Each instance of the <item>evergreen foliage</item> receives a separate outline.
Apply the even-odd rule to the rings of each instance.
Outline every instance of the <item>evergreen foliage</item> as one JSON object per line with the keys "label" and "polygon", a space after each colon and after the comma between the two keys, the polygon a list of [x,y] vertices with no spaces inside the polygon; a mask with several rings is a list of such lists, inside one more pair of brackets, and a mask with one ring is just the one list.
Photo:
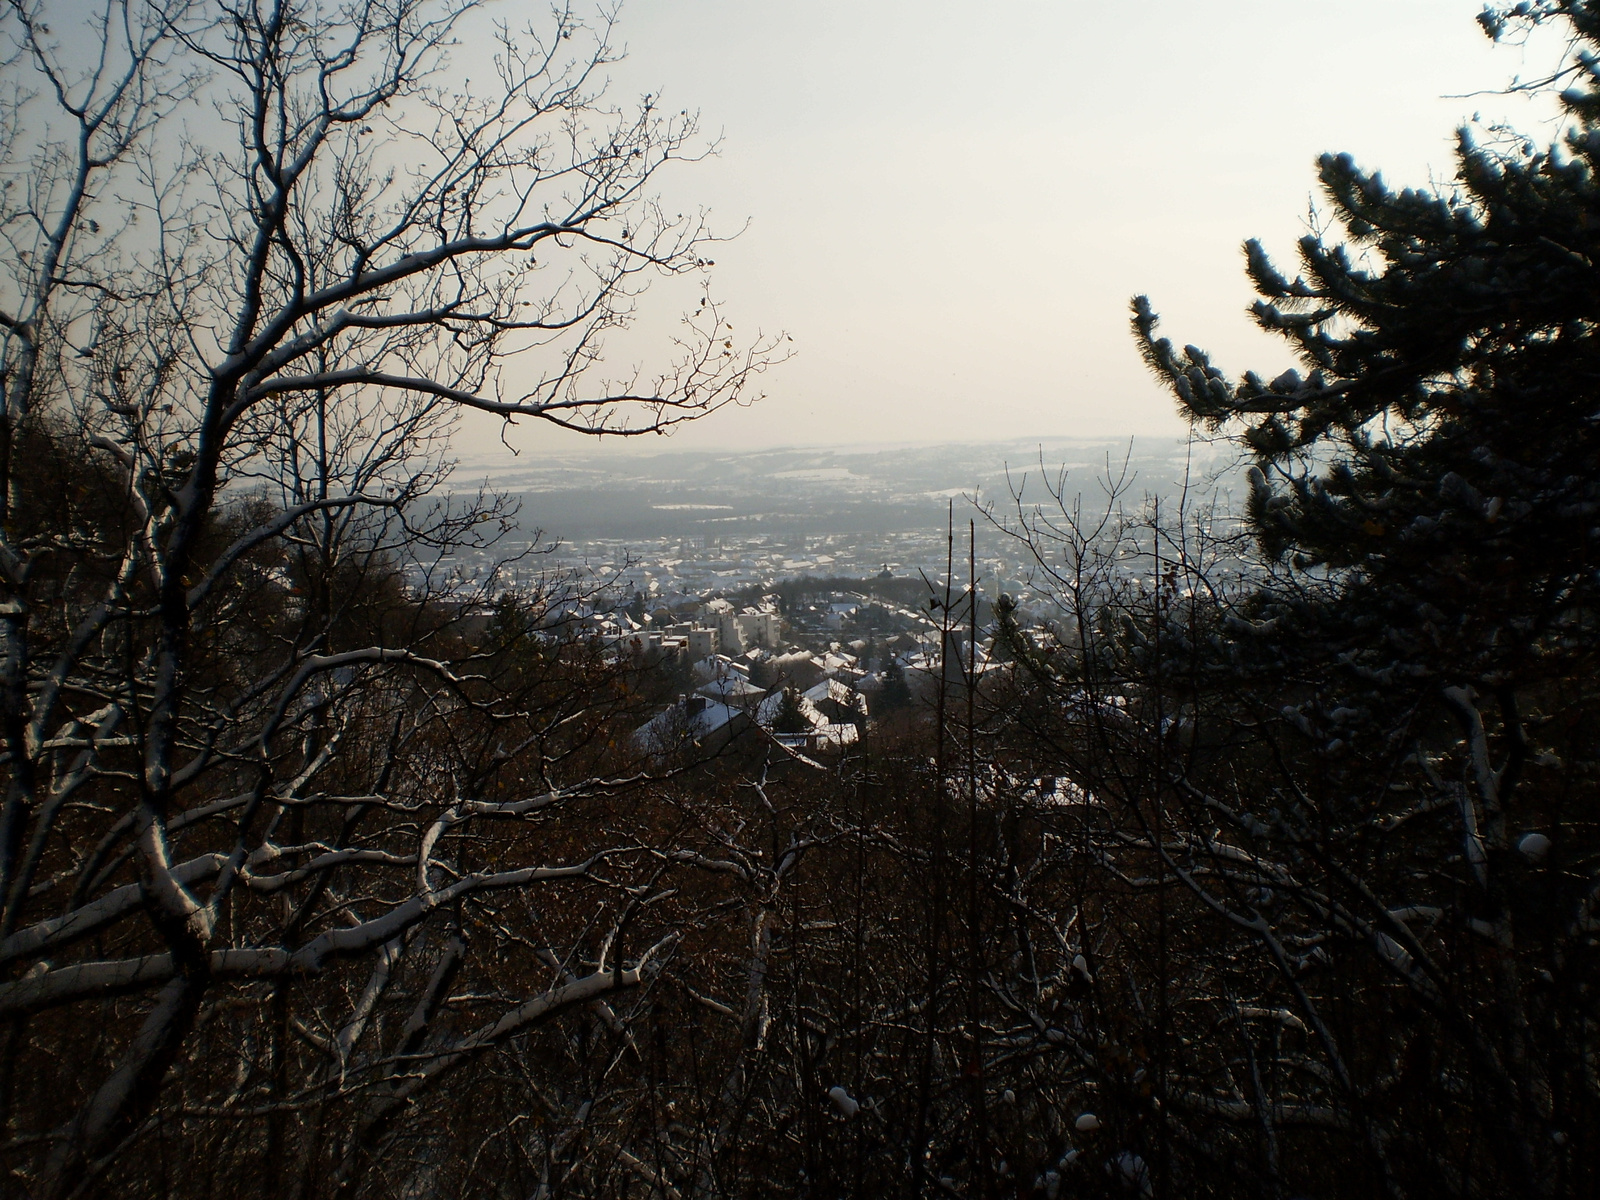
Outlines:
{"label": "evergreen foliage", "polygon": [[[1460,130],[1455,181],[1445,190],[1394,189],[1345,154],[1322,156],[1318,174],[1343,240],[1312,233],[1299,242],[1300,272],[1290,278],[1254,240],[1245,246],[1257,324],[1291,346],[1304,369],[1231,381],[1195,346],[1179,351],[1156,333],[1156,316],[1143,296],[1134,301],[1133,326],[1148,364],[1169,383],[1190,420],[1212,431],[1235,430],[1255,458],[1247,516],[1264,552],[1309,580],[1335,579],[1342,617],[1297,630],[1362,643],[1361,660],[1371,670],[1465,681],[1545,669],[1550,648],[1585,649],[1596,596],[1594,552],[1600,526],[1600,296],[1595,265],[1600,252],[1600,65],[1600,9],[1577,2],[1518,7],[1484,18],[1491,33],[1534,19],[1569,19],[1580,45],[1561,102],[1570,122],[1560,141],[1547,147],[1502,133],[1485,142]],[[1370,634],[1386,630],[1381,650]]]}
{"label": "evergreen foliage", "polygon": [[813,727],[802,706],[800,693],[794,687],[785,687],[782,692],[779,709],[774,719],[773,730],[778,733],[805,733]]}
{"label": "evergreen foliage", "polygon": [[882,684],[878,697],[878,708],[884,713],[899,711],[909,706],[912,699],[903,667],[897,659],[890,657],[883,669]]}
{"label": "evergreen foliage", "polygon": [[[1180,708],[1175,718],[1145,716],[1162,734],[1181,761],[1152,763],[1163,819],[1183,831],[1150,848],[1166,869],[1195,871],[1173,845],[1210,864],[1185,882],[1213,913],[1259,944],[1262,985],[1277,973],[1318,1035],[1338,1086],[1327,1097],[1362,1144],[1350,1148],[1371,1186],[1395,1195],[1580,1195],[1594,1185],[1582,1144],[1596,1129],[1595,1022],[1597,843],[1593,821],[1600,700],[1593,686],[1600,506],[1600,4],[1553,0],[1488,11],[1481,21],[1493,37],[1542,22],[1566,22],[1574,52],[1553,77],[1566,126],[1554,144],[1460,131],[1454,180],[1443,189],[1395,189],[1347,155],[1324,155],[1318,168],[1333,224],[1299,241],[1299,271],[1290,277],[1252,240],[1245,248],[1257,324],[1292,347],[1299,369],[1231,379],[1198,347],[1173,348],[1145,297],[1133,301],[1133,328],[1144,357],[1196,427],[1234,437],[1252,458],[1246,522],[1263,554],[1264,581],[1233,611],[1204,610],[1157,593],[1104,659],[1131,678],[1130,700]],[[1315,944],[1333,977],[1311,984],[1282,948]],[[1109,795],[1114,782],[1102,767],[1087,782]],[[1229,861],[1248,865],[1228,894]]]}

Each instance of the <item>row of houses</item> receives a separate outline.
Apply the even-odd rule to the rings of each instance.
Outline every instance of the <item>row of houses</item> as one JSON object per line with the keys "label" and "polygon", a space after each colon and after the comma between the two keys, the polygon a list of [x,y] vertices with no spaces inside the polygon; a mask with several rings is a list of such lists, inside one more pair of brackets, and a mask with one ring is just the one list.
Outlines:
{"label": "row of houses", "polygon": [[866,697],[849,682],[836,676],[827,676],[803,691],[785,681],[768,689],[750,681],[749,664],[723,655],[714,655],[695,666],[704,681],[693,694],[684,695],[634,732],[634,743],[648,754],[665,754],[691,747],[702,753],[716,753],[742,734],[759,737],[797,756],[843,752],[861,741],[869,716]]}
{"label": "row of houses", "polygon": [[624,611],[596,612],[589,617],[595,635],[607,644],[631,653],[675,652],[686,655],[688,661],[697,662],[719,654],[738,656],[754,650],[774,650],[782,646],[783,620],[773,607],[746,607],[737,611],[727,600],[718,599],[702,602],[696,611],[676,620],[664,610],[651,614]]}

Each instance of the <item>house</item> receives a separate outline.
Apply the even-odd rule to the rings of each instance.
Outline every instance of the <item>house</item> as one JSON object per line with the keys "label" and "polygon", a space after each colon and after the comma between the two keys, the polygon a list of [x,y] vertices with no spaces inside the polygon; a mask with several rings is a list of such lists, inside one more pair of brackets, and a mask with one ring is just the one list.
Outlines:
{"label": "house", "polygon": [[664,755],[691,747],[704,754],[718,754],[736,739],[749,734],[751,745],[764,745],[782,761],[812,769],[825,770],[824,766],[804,753],[810,748],[837,748],[853,744],[860,734],[853,725],[832,726],[824,722],[799,735],[776,735],[760,723],[757,715],[761,706],[734,704],[699,693],[680,697],[676,703],[636,730],[632,739],[637,748],[651,755]]}
{"label": "house", "polygon": [[860,692],[837,678],[826,678],[802,694],[829,723],[843,723],[852,725],[860,729],[865,727],[868,714],[866,699]]}
{"label": "house", "polygon": [[840,724],[826,723],[804,732],[792,733],[774,733],[770,736],[780,744],[797,751],[825,752],[830,750],[841,751],[858,743],[860,739],[860,732],[855,725],[847,723]]}
{"label": "house", "polygon": [[633,741],[640,749],[652,754],[665,754],[689,744],[714,754],[754,724],[753,716],[743,707],[730,704],[698,694],[680,697],[678,702],[653,718],[634,732]]}
{"label": "house", "polygon": [[[865,724],[866,714],[864,700],[846,686],[826,680],[798,697],[798,709],[808,728],[780,731],[773,729],[784,706],[784,692],[776,690],[760,702],[756,709],[756,720],[762,728],[771,731],[771,736],[782,745],[798,751],[840,751],[859,743]],[[846,720],[834,720],[823,706],[851,714]],[[845,692],[855,699],[840,706]],[[858,701],[860,705],[859,712],[854,706]]]}
{"label": "house", "polygon": [[861,606],[859,601],[851,600],[834,602],[829,604],[823,616],[823,623],[826,628],[836,631],[842,629],[844,625],[858,610]]}
{"label": "house", "polygon": [[697,694],[709,697],[736,706],[747,707],[766,695],[766,690],[753,684],[744,676],[736,672],[731,672],[713,680],[697,689]]}

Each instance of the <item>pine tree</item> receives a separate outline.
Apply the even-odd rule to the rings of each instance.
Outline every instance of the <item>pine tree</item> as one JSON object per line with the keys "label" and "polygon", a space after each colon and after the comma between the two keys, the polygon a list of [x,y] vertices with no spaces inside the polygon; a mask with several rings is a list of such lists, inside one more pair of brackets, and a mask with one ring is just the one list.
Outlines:
{"label": "pine tree", "polygon": [[1192,345],[1179,352],[1156,334],[1156,317],[1143,296],[1134,301],[1134,327],[1148,364],[1171,385],[1190,420],[1212,431],[1235,430],[1255,457],[1247,513],[1263,551],[1306,579],[1337,581],[1338,606],[1321,612],[1315,629],[1344,651],[1357,642],[1367,670],[1455,683],[1494,681],[1547,668],[1550,649],[1586,642],[1596,600],[1595,547],[1600,537],[1600,65],[1600,4],[1563,0],[1484,15],[1491,35],[1530,21],[1566,19],[1578,40],[1561,101],[1569,124],[1558,144],[1544,147],[1500,132],[1484,144],[1460,131],[1455,182],[1445,190],[1395,189],[1342,153],[1321,158],[1320,179],[1345,242],[1314,234],[1300,240],[1300,273],[1289,279],[1254,240],[1245,247],[1258,325],[1290,343],[1307,374],[1292,369],[1267,382],[1251,371],[1234,383]]}
{"label": "pine tree", "polygon": [[780,705],[773,724],[774,733],[807,733],[812,727],[812,723],[802,707],[800,694],[795,688],[787,687],[782,690]]}
{"label": "pine tree", "polygon": [[904,669],[897,659],[890,657],[883,670],[883,681],[878,698],[878,708],[884,713],[894,712],[909,706],[912,698],[905,676]]}
{"label": "pine tree", "polygon": [[[1196,683],[1183,719],[1226,753],[1161,763],[1179,799],[1164,813],[1195,845],[1275,881],[1257,894],[1210,888],[1207,904],[1262,940],[1261,979],[1291,980],[1307,1017],[1355,999],[1365,1020],[1324,1042],[1369,1165],[1391,1195],[1594,1195],[1591,1146],[1600,1121],[1594,1000],[1600,849],[1594,828],[1600,695],[1595,686],[1600,479],[1600,0],[1534,0],[1484,14],[1492,37],[1536,23],[1566,22],[1573,53],[1548,84],[1559,88],[1565,127],[1556,143],[1461,130],[1454,179],[1442,189],[1395,189],[1347,155],[1324,155],[1318,171],[1333,221],[1299,243],[1299,272],[1290,278],[1254,240],[1245,246],[1257,324],[1292,347],[1300,366],[1267,380],[1252,372],[1231,380],[1198,347],[1173,348],[1144,297],[1134,300],[1133,327],[1145,358],[1196,426],[1235,437],[1253,458],[1246,521],[1264,555],[1263,581],[1243,610],[1182,624],[1175,609],[1154,605],[1151,637],[1126,650],[1144,682],[1132,698],[1169,704],[1175,687]],[[1303,984],[1281,952],[1298,939],[1331,955],[1326,981]]]}

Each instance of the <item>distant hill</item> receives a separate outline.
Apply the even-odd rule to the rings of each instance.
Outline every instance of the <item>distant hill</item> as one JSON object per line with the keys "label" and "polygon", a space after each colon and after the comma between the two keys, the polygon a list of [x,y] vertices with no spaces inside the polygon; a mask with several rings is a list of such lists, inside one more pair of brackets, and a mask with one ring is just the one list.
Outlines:
{"label": "distant hill", "polygon": [[941,521],[952,498],[963,509],[966,497],[1008,508],[1019,490],[1026,503],[1047,500],[1046,482],[1096,503],[1111,479],[1125,478],[1133,499],[1146,494],[1173,496],[1186,480],[1206,490],[1219,469],[1231,462],[1217,446],[1159,438],[1105,439],[1051,439],[982,443],[864,447],[789,448],[733,454],[713,451],[613,452],[513,458],[508,454],[488,455],[462,462],[455,481],[460,489],[483,483],[523,498],[523,524],[566,538],[746,537],[754,533],[883,533],[928,527]]}

